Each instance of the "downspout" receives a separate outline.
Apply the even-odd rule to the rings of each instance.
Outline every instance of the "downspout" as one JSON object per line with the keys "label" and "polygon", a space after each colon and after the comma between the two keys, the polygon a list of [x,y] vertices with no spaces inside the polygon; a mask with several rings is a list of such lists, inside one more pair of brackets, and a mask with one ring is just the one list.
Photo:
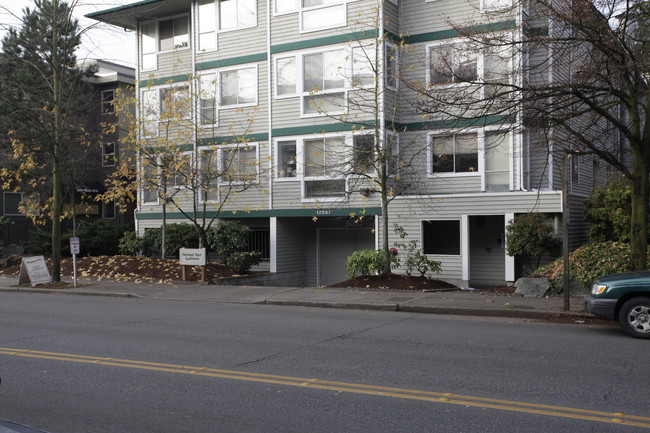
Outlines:
{"label": "downspout", "polygon": [[[139,120],[140,112],[140,78],[141,56],[140,36],[141,32],[141,23],[138,21],[136,25],[136,51],[135,84],[135,99],[136,103],[135,112],[135,118]],[[141,209],[141,203],[140,199],[142,195],[141,184],[137,187],[136,202],[136,206],[134,210],[134,225],[136,236],[139,234],[139,227],[138,214]],[[136,160],[136,172],[139,173],[140,157],[138,154]],[[137,183],[141,181],[141,179],[136,179]],[[140,135],[140,130],[138,129],[137,134]]]}
{"label": "downspout", "polygon": [[[381,66],[380,73],[376,75],[378,80],[382,81],[377,85],[377,89],[382,88],[379,98],[380,133],[382,137],[382,141],[385,148],[386,144],[385,99],[386,67],[385,63],[386,59],[385,45],[384,34],[385,36],[384,19],[384,0],[378,0],[377,2],[379,10],[378,12],[379,18],[379,25],[377,37],[378,37],[381,44],[376,51],[380,53],[377,57],[378,62]],[[378,228],[380,227],[378,216],[375,216],[375,226],[376,240],[375,249],[383,248],[380,244],[380,237]],[[384,230],[388,230],[387,224],[384,228]],[[398,94],[396,92],[396,103]]]}
{"label": "downspout", "polygon": [[[193,159],[192,163],[193,171],[193,175],[199,176],[198,166],[199,162],[198,145],[198,134],[199,122],[198,108],[199,92],[196,74],[196,60],[197,36],[196,32],[197,24],[197,11],[196,2],[192,0],[191,7],[191,13],[190,30],[192,35],[191,40],[191,61],[190,90],[190,94],[196,96],[191,98],[193,117],[192,123],[193,127]],[[199,203],[199,196],[202,191],[197,192],[197,187],[198,181],[192,176],[191,182],[197,182],[192,186],[193,194],[193,208],[195,221],[197,221],[197,214]],[[203,244],[204,230],[203,233],[199,238],[199,248],[206,248]],[[203,220],[202,224],[206,224]]]}
{"label": "downspout", "polygon": [[268,204],[269,210],[273,210],[273,181],[274,177],[273,172],[273,160],[274,154],[273,150],[272,123],[272,116],[273,112],[272,107],[273,96],[272,79],[272,75],[273,65],[271,53],[271,19],[273,7],[273,1],[268,1],[267,18],[267,91],[268,105],[267,109],[268,137],[268,176],[268,189],[269,193]]}

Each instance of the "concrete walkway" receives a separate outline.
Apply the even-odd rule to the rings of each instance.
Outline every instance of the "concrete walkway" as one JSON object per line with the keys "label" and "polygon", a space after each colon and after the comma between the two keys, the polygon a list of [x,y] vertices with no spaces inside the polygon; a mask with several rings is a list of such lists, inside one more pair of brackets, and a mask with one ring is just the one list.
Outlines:
{"label": "concrete walkway", "polygon": [[444,314],[452,314],[547,319],[560,317],[566,320],[579,320],[593,316],[584,312],[582,306],[582,296],[572,298],[570,311],[564,311],[564,300],[562,296],[554,296],[546,298],[526,298],[515,295],[498,294],[485,290],[462,290],[431,292],[306,288],[284,287],[207,285],[196,283],[165,283],[79,279],[77,288],[41,288],[25,285],[18,287],[18,277],[0,276],[0,291],[95,296],[111,296],[224,303],[280,305],[314,307],[395,311]]}

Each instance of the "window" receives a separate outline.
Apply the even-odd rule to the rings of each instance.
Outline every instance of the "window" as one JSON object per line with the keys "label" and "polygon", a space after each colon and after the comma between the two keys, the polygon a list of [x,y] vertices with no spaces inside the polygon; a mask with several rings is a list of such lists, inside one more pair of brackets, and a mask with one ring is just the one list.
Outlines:
{"label": "window", "polygon": [[286,57],[278,57],[275,61],[275,91],[276,99],[301,95],[302,112],[303,116],[314,116],[344,113],[347,109],[347,91],[356,86],[364,86],[373,84],[377,75],[374,64],[376,50],[374,46],[346,46],[333,50],[318,52],[309,52]]}
{"label": "window", "polygon": [[20,208],[23,201],[23,193],[18,193],[4,192],[3,196],[4,202],[4,215],[24,215]]}
{"label": "window", "polygon": [[112,114],[115,112],[114,101],[114,90],[106,90],[101,92],[101,110],[102,114]]}
{"label": "window", "polygon": [[185,48],[189,46],[189,21],[187,15],[161,20],[142,23],[140,29],[141,59],[142,62],[141,69],[146,70],[157,69],[157,53],[164,52]]}
{"label": "window", "polygon": [[352,47],[352,86],[365,86],[372,85],[376,76],[373,65],[375,63],[376,51],[374,46],[367,47]]}
{"label": "window", "polygon": [[483,81],[486,83],[484,87],[485,97],[497,97],[501,91],[510,91],[506,86],[510,83],[511,75],[511,61],[512,57],[511,50],[507,47],[501,47],[499,48],[494,48],[489,51],[484,53],[483,58]]}
{"label": "window", "polygon": [[220,30],[229,30],[254,26],[257,24],[256,13],[256,0],[219,0]]}
{"label": "window", "polygon": [[478,53],[470,48],[467,44],[458,44],[451,46],[434,46],[429,49],[429,83],[432,85],[441,85],[466,82],[476,82],[478,79]]}
{"label": "window", "polygon": [[428,221],[422,221],[422,242],[424,254],[449,255],[460,255],[460,245],[461,241],[460,232],[460,221],[456,220],[430,220]]}
{"label": "window", "polygon": [[218,202],[219,200],[218,180],[221,173],[219,169],[218,161],[216,149],[208,148],[200,151],[199,162],[200,167],[199,168],[201,177],[200,182],[201,191],[200,198],[200,203],[214,202]]}
{"label": "window", "polygon": [[347,22],[347,11],[346,4],[336,0],[303,0],[303,9],[301,12],[301,31],[314,31],[324,29],[346,26]]}
{"label": "window", "polygon": [[303,144],[304,150],[304,168],[303,172],[306,177],[336,177],[338,172],[340,175],[346,160],[345,155],[345,143],[343,137],[334,137],[330,138],[306,139]]}
{"label": "window", "polygon": [[144,159],[141,163],[142,175],[141,181],[142,187],[142,202],[146,204],[157,203],[158,201],[157,187],[158,183],[157,169],[155,163]]}
{"label": "window", "polygon": [[277,80],[277,84],[276,93],[278,96],[295,95],[297,91],[296,68],[296,57],[290,57],[288,58],[281,58],[276,60]]}
{"label": "window", "polygon": [[253,183],[257,181],[258,169],[258,164],[257,145],[247,145],[225,148],[221,149],[221,165],[222,179],[225,182],[240,183]]}
{"label": "window", "polygon": [[191,102],[188,85],[175,86],[143,90],[141,94],[142,112],[142,117],[143,121],[142,126],[144,136],[154,136],[158,135],[158,123],[162,121],[169,121],[189,118],[191,111]]}
{"label": "window", "polygon": [[187,16],[186,16],[165,20],[158,21],[159,33],[159,51],[170,51],[176,49],[187,47],[189,44],[189,25]]}
{"label": "window", "polygon": [[216,101],[217,91],[216,74],[205,74],[200,77],[199,84],[199,106],[198,108],[199,124],[204,126],[209,125],[215,125],[217,122],[217,110]]}
{"label": "window", "polygon": [[199,19],[198,23],[199,41],[199,50],[213,50],[217,48],[217,31],[227,31],[253,27],[257,25],[257,0],[200,0],[199,5]]}
{"label": "window", "polygon": [[[429,56],[428,83],[432,86],[438,86],[465,83],[486,83],[483,87],[483,97],[492,98],[507,89],[512,77],[511,69],[512,51],[508,46],[496,46],[485,48],[480,48],[468,42],[459,42],[452,45],[435,45],[429,47]],[[500,35],[505,39],[507,35]]]}
{"label": "window", "polygon": [[392,44],[385,44],[385,82],[386,86],[390,89],[396,90],[398,83],[398,54],[397,47]]}
{"label": "window", "polygon": [[432,157],[431,168],[431,172],[435,174],[442,173],[457,173],[478,172],[478,138],[476,133],[469,133],[467,134],[437,135],[431,137],[431,153]]}
{"label": "window", "polygon": [[275,14],[282,14],[286,13],[295,12],[300,9],[300,0],[274,0],[274,8]]}
{"label": "window", "polygon": [[344,49],[319,53],[308,54],[303,56],[303,114],[317,114],[345,112],[345,80],[344,76],[346,55]]}
{"label": "window", "polygon": [[216,26],[217,18],[215,4],[214,0],[199,0],[198,30],[199,34],[199,50],[213,50],[217,48]]}
{"label": "window", "polygon": [[512,5],[512,0],[481,0],[481,10],[485,11],[489,11],[500,10],[511,7]]}
{"label": "window", "polygon": [[141,69],[146,70],[157,69],[157,26],[155,21],[141,24],[141,65]]}
{"label": "window", "polygon": [[485,190],[489,192],[496,192],[509,191],[510,187],[510,175],[509,164],[510,166],[509,134],[496,131],[494,132],[486,132],[484,139],[485,163]]}
{"label": "window", "polygon": [[346,192],[346,183],[345,179],[336,177],[341,177],[344,173],[342,170],[346,163],[345,141],[343,137],[333,137],[329,138],[305,139],[303,143],[303,172],[306,179],[304,181],[304,198],[324,198],[328,197],[332,198],[344,196]]}
{"label": "window", "polygon": [[116,205],[115,201],[111,201],[111,202],[102,204],[102,217],[105,219],[115,219],[116,217]]}
{"label": "window", "polygon": [[254,67],[224,71],[220,72],[220,93],[221,91],[220,105],[224,106],[231,105],[240,105],[255,104],[257,95],[257,69]]}
{"label": "window", "polygon": [[160,156],[159,163],[163,181],[166,181],[166,186],[172,188],[181,188],[186,186],[189,184],[192,173],[192,157],[190,153],[184,153],[180,154],[168,154]]}
{"label": "window", "polygon": [[375,154],[374,143],[375,145],[374,135],[357,135],[353,137],[353,161],[352,163],[353,173],[358,174],[368,174],[375,170]]}
{"label": "window", "polygon": [[106,167],[111,166],[115,166],[116,159],[115,150],[115,143],[102,143],[102,166]]}
{"label": "window", "polygon": [[191,108],[191,103],[189,91],[189,86],[185,85],[177,86],[165,88],[161,88],[159,91],[161,120],[166,120],[186,118],[190,116]]}
{"label": "window", "polygon": [[295,139],[290,141],[284,141],[278,142],[277,154],[278,156],[278,172],[277,174],[279,178],[292,178],[297,176],[297,164],[296,159],[297,155],[296,148],[296,143]]}

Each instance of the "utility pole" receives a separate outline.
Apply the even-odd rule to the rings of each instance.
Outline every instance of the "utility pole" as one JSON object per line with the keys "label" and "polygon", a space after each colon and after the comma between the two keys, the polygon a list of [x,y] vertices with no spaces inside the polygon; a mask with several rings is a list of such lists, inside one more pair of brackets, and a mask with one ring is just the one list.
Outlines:
{"label": "utility pole", "polygon": [[564,269],[563,276],[564,298],[564,311],[570,311],[570,285],[569,262],[569,196],[568,167],[570,163],[570,159],[571,155],[566,155],[563,162],[562,177],[562,227],[563,249],[563,259]]}

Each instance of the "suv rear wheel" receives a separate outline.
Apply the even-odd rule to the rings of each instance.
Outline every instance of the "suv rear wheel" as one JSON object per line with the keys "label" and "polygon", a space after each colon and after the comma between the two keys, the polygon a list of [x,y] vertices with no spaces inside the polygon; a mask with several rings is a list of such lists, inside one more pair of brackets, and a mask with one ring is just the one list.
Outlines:
{"label": "suv rear wheel", "polygon": [[637,297],[629,300],[624,303],[619,312],[619,321],[624,331],[630,335],[636,338],[650,339],[650,298],[642,297]]}

